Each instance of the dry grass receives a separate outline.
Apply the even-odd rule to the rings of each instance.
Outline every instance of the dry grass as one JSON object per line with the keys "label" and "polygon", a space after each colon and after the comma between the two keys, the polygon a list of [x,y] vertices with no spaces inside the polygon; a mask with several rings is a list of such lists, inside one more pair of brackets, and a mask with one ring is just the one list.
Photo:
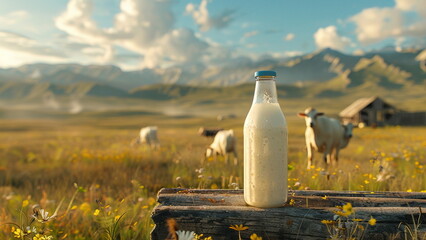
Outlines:
{"label": "dry grass", "polygon": [[[31,206],[36,204],[52,213],[63,198],[65,202],[60,209],[58,217],[53,221],[36,226],[48,230],[48,234],[58,239],[96,239],[110,235],[120,235],[122,239],[147,239],[151,228],[150,213],[154,205],[156,192],[162,187],[221,188],[242,188],[242,163],[237,167],[225,168],[223,162],[210,162],[200,165],[204,150],[211,140],[196,135],[199,126],[216,126],[234,129],[237,135],[240,159],[242,159],[242,118],[230,119],[218,123],[214,118],[202,117],[171,118],[161,115],[133,115],[123,116],[117,114],[106,117],[82,115],[69,118],[43,119],[0,120],[1,129],[0,136],[0,223],[14,222],[23,227],[29,224],[25,220],[31,213]],[[347,149],[342,150],[339,167],[330,169],[332,181],[326,179],[320,154],[315,154],[316,160],[314,169],[306,170],[306,158],[304,142],[304,121],[294,116],[288,116],[289,133],[289,186],[294,189],[314,189],[388,191],[426,191],[425,167],[426,141],[426,127],[400,127],[355,129],[355,135]],[[159,125],[159,139],[162,145],[161,150],[151,150],[143,146],[130,147],[130,142],[136,135],[140,127],[146,125]],[[11,225],[0,225],[0,239],[12,239]]]}

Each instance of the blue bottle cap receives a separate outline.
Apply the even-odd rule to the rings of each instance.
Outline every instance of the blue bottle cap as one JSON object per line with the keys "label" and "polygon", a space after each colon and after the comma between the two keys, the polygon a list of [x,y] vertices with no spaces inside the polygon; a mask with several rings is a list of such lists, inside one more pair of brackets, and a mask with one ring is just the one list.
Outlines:
{"label": "blue bottle cap", "polygon": [[276,76],[276,72],[274,71],[257,71],[254,73],[254,77],[263,76]]}

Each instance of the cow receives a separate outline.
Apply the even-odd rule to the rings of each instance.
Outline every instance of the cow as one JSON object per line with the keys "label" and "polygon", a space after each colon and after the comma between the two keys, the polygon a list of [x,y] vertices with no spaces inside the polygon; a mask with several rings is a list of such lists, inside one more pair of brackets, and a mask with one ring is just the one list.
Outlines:
{"label": "cow", "polygon": [[131,145],[140,144],[147,144],[150,148],[154,149],[159,148],[160,144],[157,135],[158,127],[156,126],[148,126],[142,128],[139,133],[139,136],[133,140]]}
{"label": "cow", "polygon": [[323,159],[327,166],[331,164],[337,164],[339,151],[347,146],[352,136],[353,125],[350,123],[343,126],[338,120],[324,116],[324,113],[318,112],[313,108],[308,108],[302,113],[298,113],[299,116],[304,118],[306,125],[305,138],[307,149],[308,160],[307,169],[311,169],[313,158],[313,150],[323,153]]}
{"label": "cow", "polygon": [[215,137],[215,135],[220,131],[224,129],[207,129],[203,127],[200,127],[198,131],[199,135],[207,137]]}
{"label": "cow", "polygon": [[236,118],[236,115],[234,114],[229,114],[227,115],[218,115],[217,117],[217,121],[223,121],[223,120]]}
{"label": "cow", "polygon": [[218,131],[214,138],[213,142],[207,149],[205,155],[206,158],[210,158],[218,156],[224,156],[225,160],[225,161],[228,165],[229,158],[229,154],[233,152],[234,158],[234,165],[237,165],[238,161],[237,153],[236,148],[236,138],[232,129],[228,130],[224,130]]}

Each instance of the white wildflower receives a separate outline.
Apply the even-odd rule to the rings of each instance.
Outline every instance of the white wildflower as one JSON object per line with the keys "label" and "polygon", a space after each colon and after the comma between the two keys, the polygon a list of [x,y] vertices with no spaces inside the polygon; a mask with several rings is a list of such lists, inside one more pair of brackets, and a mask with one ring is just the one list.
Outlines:
{"label": "white wildflower", "polygon": [[179,230],[177,231],[176,232],[176,233],[178,237],[179,240],[195,240],[195,232],[191,231],[185,231]]}

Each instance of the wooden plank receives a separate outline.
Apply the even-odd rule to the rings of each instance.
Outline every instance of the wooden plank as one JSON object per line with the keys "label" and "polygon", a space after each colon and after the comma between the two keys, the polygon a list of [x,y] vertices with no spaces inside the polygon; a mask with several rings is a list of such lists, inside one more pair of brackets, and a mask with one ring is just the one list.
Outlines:
{"label": "wooden plank", "polygon": [[[367,191],[343,191],[321,190],[322,191],[314,190],[292,190],[288,192],[290,196],[293,193],[298,196],[349,196],[356,197],[354,196],[363,197],[368,197],[391,198],[407,198],[422,199],[426,199],[426,193],[422,192],[385,192],[381,191],[377,192]],[[176,193],[181,194],[188,194],[192,193],[197,194],[222,194],[243,195],[243,190],[216,189],[193,189],[171,188],[164,188],[159,191],[158,195],[167,194],[172,194]]]}
{"label": "wooden plank", "polygon": [[250,234],[255,233],[266,239],[325,239],[327,235],[327,228],[320,220],[331,220],[334,216],[335,206],[340,206],[350,202],[353,206],[357,217],[365,220],[362,224],[366,225],[366,221],[372,216],[377,219],[377,225],[368,227],[365,239],[387,239],[402,230],[397,226],[402,222],[409,224],[413,222],[412,217],[417,218],[421,210],[423,214],[419,231],[426,232],[426,194],[422,193],[388,192],[375,193],[363,192],[308,191],[296,191],[288,198],[294,200],[294,204],[276,208],[263,209],[247,206],[244,201],[242,190],[206,190],[184,189],[162,189],[158,195],[159,205],[153,210],[152,217],[156,226],[152,232],[151,239],[166,239],[168,234],[165,220],[172,218],[176,220],[179,229],[203,234],[207,236],[211,236],[215,239],[238,239],[238,233],[228,227],[231,225],[242,224],[250,229],[242,232],[242,238],[249,239]]}
{"label": "wooden plank", "polygon": [[[322,196],[315,196],[301,195],[303,196],[293,195],[288,198],[294,200],[294,206],[299,207],[330,207],[341,206],[349,202],[351,202],[354,207],[392,207],[390,206],[399,207],[426,207],[426,199],[400,198],[365,197],[331,196],[324,195]],[[157,201],[163,205],[184,206],[192,206],[210,205],[223,206],[246,206],[242,193],[237,194],[233,193],[232,194],[222,193],[223,194],[205,192],[201,193],[195,192],[191,193],[187,192],[178,192],[174,194],[170,193],[160,193]]]}

